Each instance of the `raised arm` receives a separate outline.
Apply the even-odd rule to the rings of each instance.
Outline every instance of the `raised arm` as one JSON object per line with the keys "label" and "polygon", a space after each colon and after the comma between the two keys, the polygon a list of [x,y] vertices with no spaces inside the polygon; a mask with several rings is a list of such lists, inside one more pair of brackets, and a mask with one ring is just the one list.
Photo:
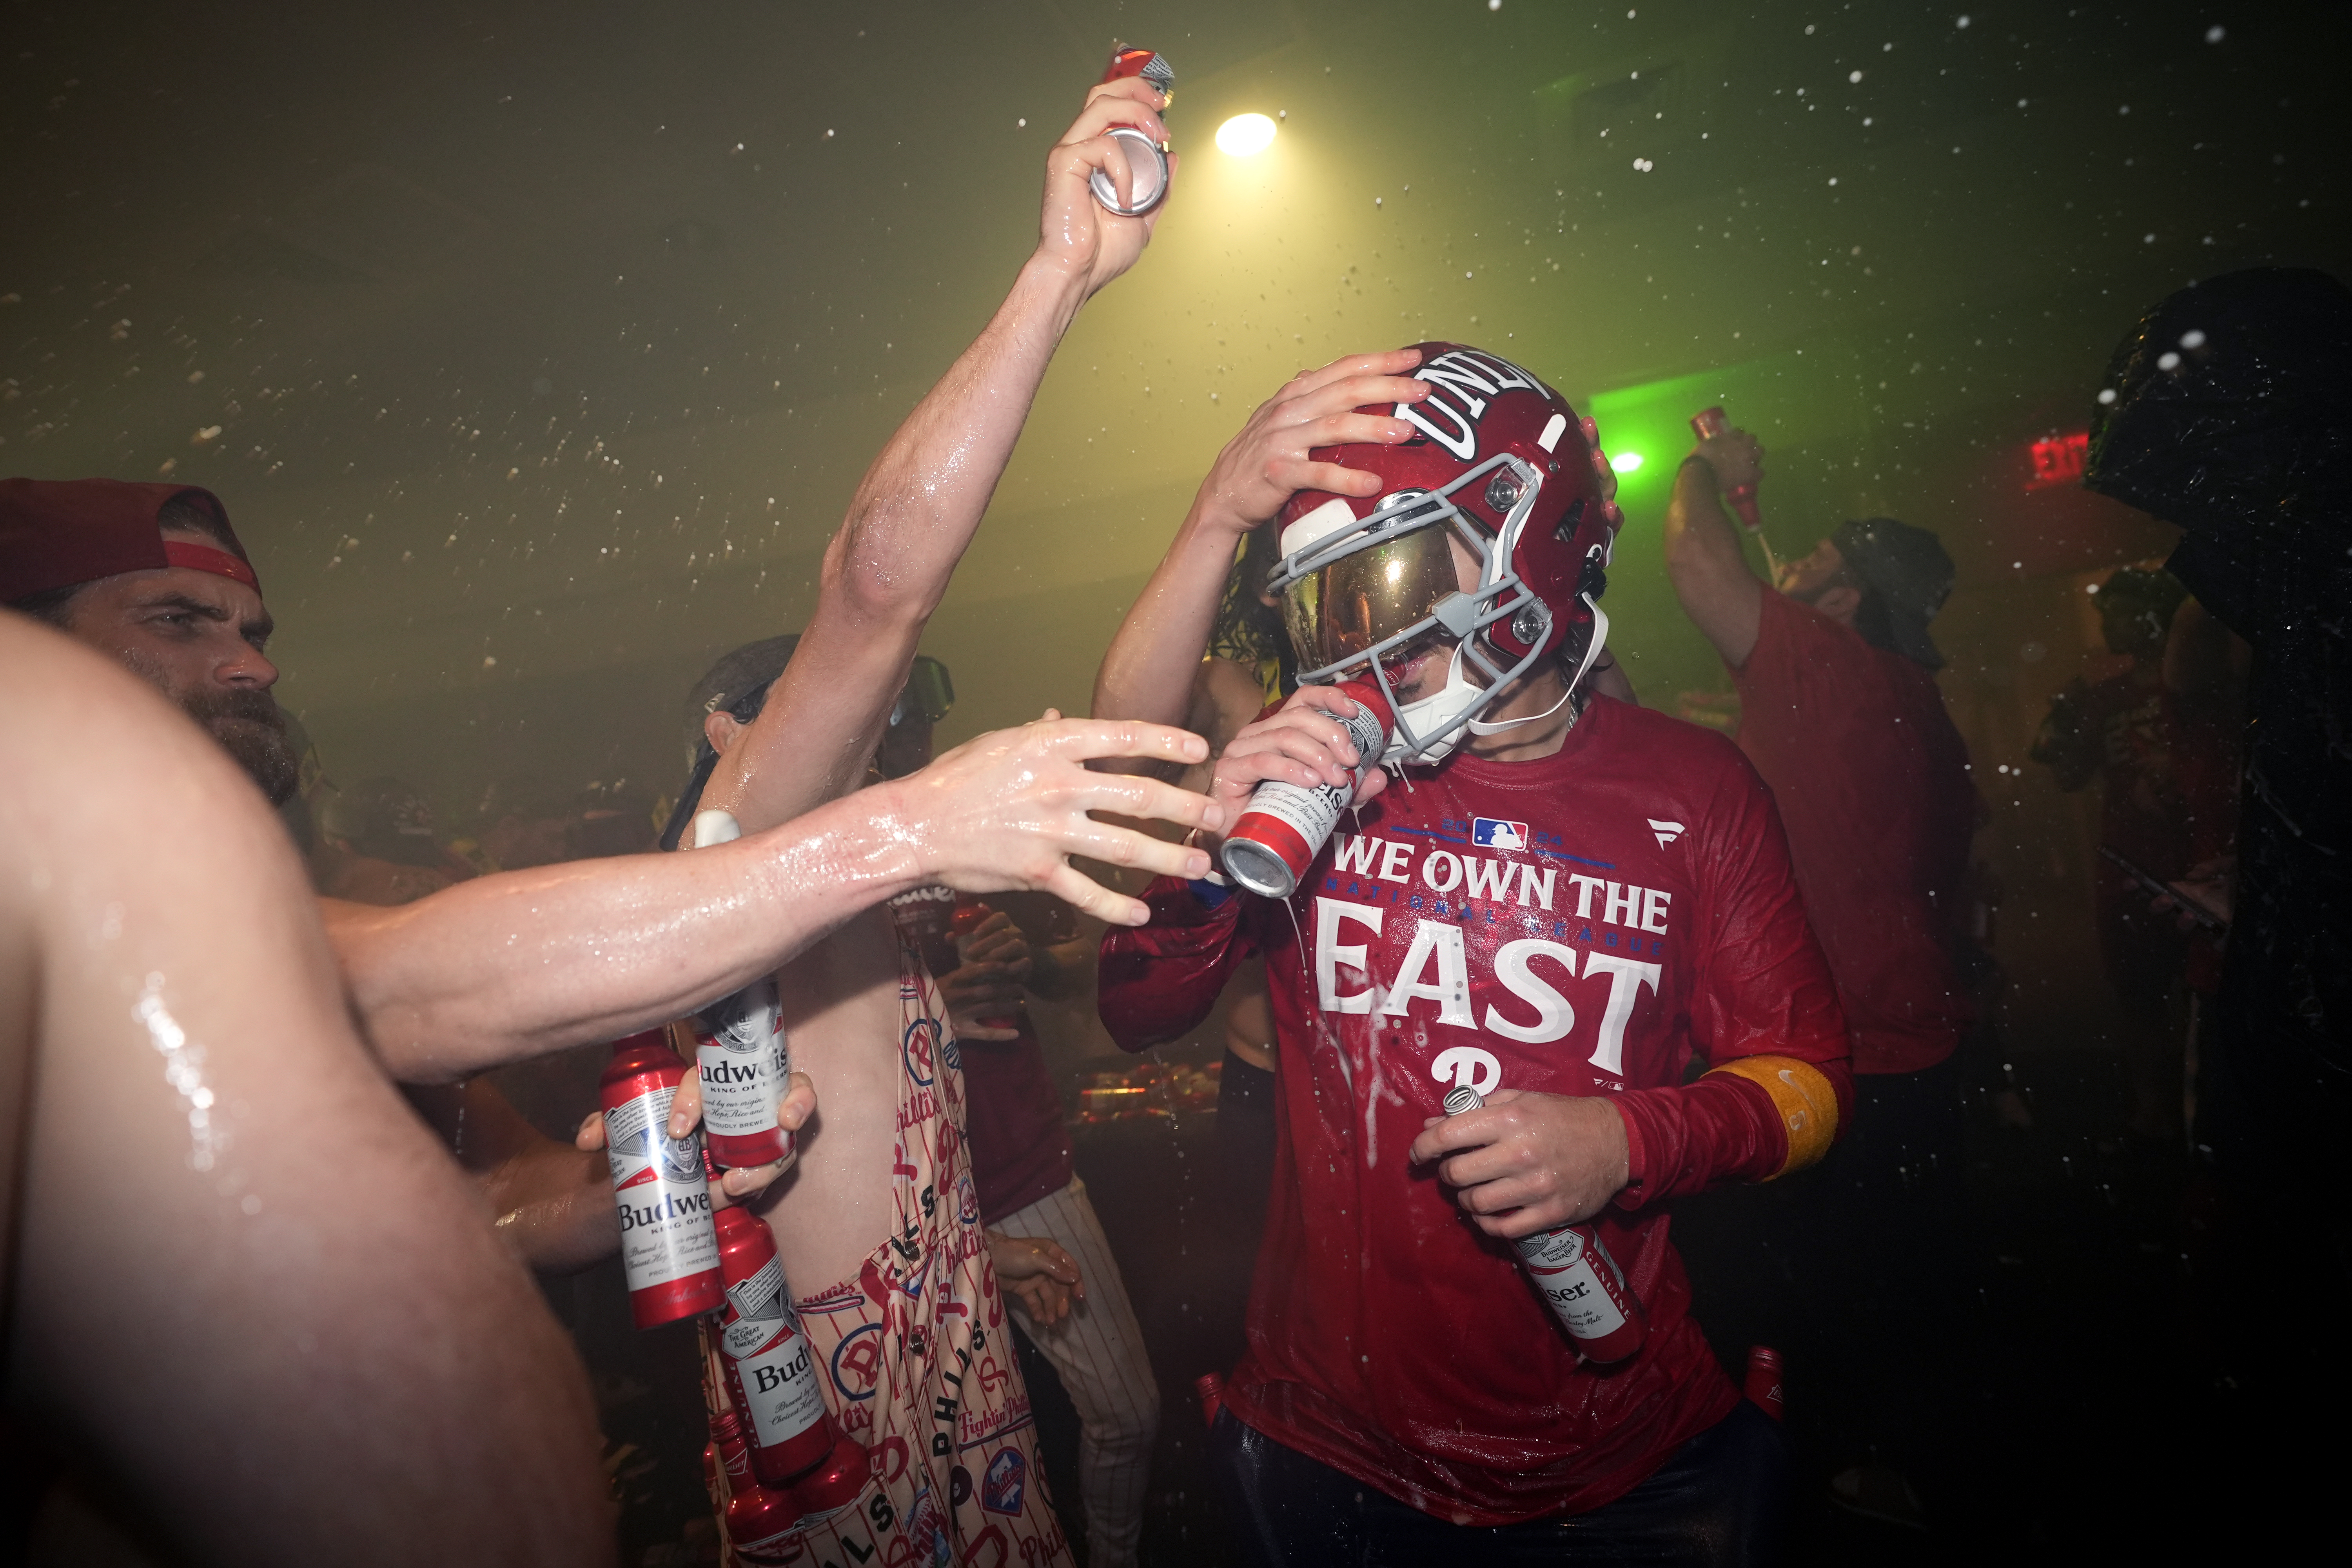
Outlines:
{"label": "raised arm", "polygon": [[858,785],[927,624],[982,519],[1058,342],[1085,301],[1138,259],[1163,207],[1139,219],[1109,215],[1095,202],[1087,181],[1097,168],[1124,169],[1107,128],[1129,123],[1164,142],[1160,94],[1139,78],[1095,87],[1087,106],[1048,158],[1041,241],[989,325],[913,411],[867,471],[824,559],[817,607],[789,664],[743,742],[728,751],[703,793],[704,805],[731,810],[747,831],[777,824]]}
{"label": "raised arm", "polygon": [[1719,502],[1721,488],[1760,479],[1762,452],[1753,436],[1732,429],[1698,444],[1676,474],[1664,527],[1664,552],[1667,574],[1684,610],[1727,662],[1736,668],[1745,663],[1759,635],[1764,585],[1748,566],[1735,526]]}
{"label": "raised arm", "polygon": [[1195,679],[1239,542],[1252,529],[1270,522],[1294,493],[1306,488],[1363,498],[1378,490],[1378,477],[1311,459],[1313,449],[1353,443],[1399,444],[1414,434],[1409,425],[1390,416],[1357,412],[1367,405],[1421,401],[1429,387],[1402,374],[1419,363],[1418,351],[1405,349],[1344,358],[1294,378],[1257,409],[1218,456],[1168,551],[1120,626],[1097,669],[1093,709],[1096,717],[1181,723],[1199,701]]}
{"label": "raised arm", "polygon": [[407,1083],[439,1083],[573,1045],[614,1039],[681,1016],[774,969],[866,907],[916,886],[939,882],[973,892],[1039,888],[1112,923],[1138,923],[1144,906],[1091,882],[1066,863],[1074,855],[1162,874],[1201,875],[1205,857],[1090,816],[1094,811],[1213,827],[1213,804],[1158,781],[1092,773],[1088,759],[1137,754],[1182,766],[1205,757],[1199,738],[1160,726],[1065,721],[981,736],[913,775],[825,805],[780,827],[687,854],[604,858],[482,878],[393,909],[320,901],[356,1017],[394,1078]]}

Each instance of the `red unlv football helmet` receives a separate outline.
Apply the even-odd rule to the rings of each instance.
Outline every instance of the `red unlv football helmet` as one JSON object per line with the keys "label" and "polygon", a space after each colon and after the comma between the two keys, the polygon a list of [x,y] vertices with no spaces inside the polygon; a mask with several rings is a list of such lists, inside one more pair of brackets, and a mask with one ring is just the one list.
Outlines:
{"label": "red unlv football helmet", "polygon": [[[1617,527],[1576,414],[1561,395],[1529,373],[1494,354],[1461,344],[1427,342],[1412,375],[1433,387],[1425,402],[1394,405],[1393,414],[1421,433],[1402,446],[1363,444],[1316,449],[1312,458],[1379,475],[1383,491],[1363,500],[1310,489],[1293,496],[1282,513],[1281,561],[1267,587],[1280,595],[1306,683],[1375,680],[1398,716],[1384,763],[1438,763],[1452,752],[1463,729],[1486,734],[1510,726],[1478,721],[1506,687],[1553,655],[1578,660],[1569,689],[1573,692],[1606,640],[1607,619],[1599,607]],[[1387,668],[1440,635],[1454,640],[1446,684],[1433,695],[1398,705]]]}

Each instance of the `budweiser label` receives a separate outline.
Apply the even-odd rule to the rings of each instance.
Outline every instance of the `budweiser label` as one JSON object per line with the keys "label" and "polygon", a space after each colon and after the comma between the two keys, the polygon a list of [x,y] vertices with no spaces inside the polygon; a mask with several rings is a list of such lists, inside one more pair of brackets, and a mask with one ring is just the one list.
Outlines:
{"label": "budweiser label", "polygon": [[663,1087],[605,1111],[607,1150],[622,1234],[622,1252],[629,1289],[632,1292],[719,1268],[719,1257],[698,1131],[678,1140],[667,1137],[666,1127],[676,1089]]}
{"label": "budweiser label", "polygon": [[722,1351],[735,1365],[751,1426],[753,1441],[764,1448],[781,1446],[824,1418],[825,1408],[814,1373],[808,1342],[788,1301],[781,1262],[772,1257],[753,1276],[727,1289],[735,1315],[722,1327]]}
{"label": "budweiser label", "polygon": [[782,1028],[775,984],[772,978],[758,981],[699,1013],[693,1021],[705,1124],[710,1133],[725,1137],[751,1137],[776,1131],[778,1106],[789,1074],[787,1042]]}
{"label": "budweiser label", "polygon": [[[1337,715],[1360,759],[1351,784],[1304,787],[1271,778],[1259,783],[1224,849],[1225,871],[1247,889],[1264,896],[1287,897],[1329,837],[1370,769],[1376,765],[1387,744],[1386,729],[1369,703],[1358,700],[1356,713],[1342,719]],[[1286,842],[1286,836],[1258,819],[1270,819],[1295,833],[1297,844]],[[1276,872],[1275,862],[1288,869],[1286,878]]]}
{"label": "budweiser label", "polygon": [[1520,1238],[1515,1245],[1552,1310],[1573,1338],[1595,1341],[1621,1330],[1627,1321],[1597,1268],[1610,1266],[1587,1241],[1580,1227],[1572,1226]]}

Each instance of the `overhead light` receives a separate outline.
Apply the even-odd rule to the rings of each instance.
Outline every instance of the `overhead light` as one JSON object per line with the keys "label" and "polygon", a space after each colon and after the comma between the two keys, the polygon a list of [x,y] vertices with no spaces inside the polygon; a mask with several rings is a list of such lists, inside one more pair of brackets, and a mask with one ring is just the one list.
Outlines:
{"label": "overhead light", "polygon": [[1215,143],[1221,151],[1230,155],[1240,157],[1253,156],[1265,150],[1276,138],[1276,123],[1267,116],[1253,112],[1231,117],[1220,126],[1215,135]]}
{"label": "overhead light", "polygon": [[1621,474],[1630,474],[1638,470],[1643,466],[1644,458],[1639,453],[1629,451],[1621,451],[1611,458],[1611,465],[1613,470]]}

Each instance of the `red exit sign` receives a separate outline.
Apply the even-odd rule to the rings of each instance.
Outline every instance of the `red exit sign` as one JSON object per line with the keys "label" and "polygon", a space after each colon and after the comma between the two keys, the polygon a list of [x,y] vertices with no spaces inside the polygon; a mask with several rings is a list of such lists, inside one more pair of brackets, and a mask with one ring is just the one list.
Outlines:
{"label": "red exit sign", "polygon": [[2084,474],[2087,447],[2087,432],[2049,436],[2030,444],[2032,475],[2027,487],[2033,489],[2080,483]]}

